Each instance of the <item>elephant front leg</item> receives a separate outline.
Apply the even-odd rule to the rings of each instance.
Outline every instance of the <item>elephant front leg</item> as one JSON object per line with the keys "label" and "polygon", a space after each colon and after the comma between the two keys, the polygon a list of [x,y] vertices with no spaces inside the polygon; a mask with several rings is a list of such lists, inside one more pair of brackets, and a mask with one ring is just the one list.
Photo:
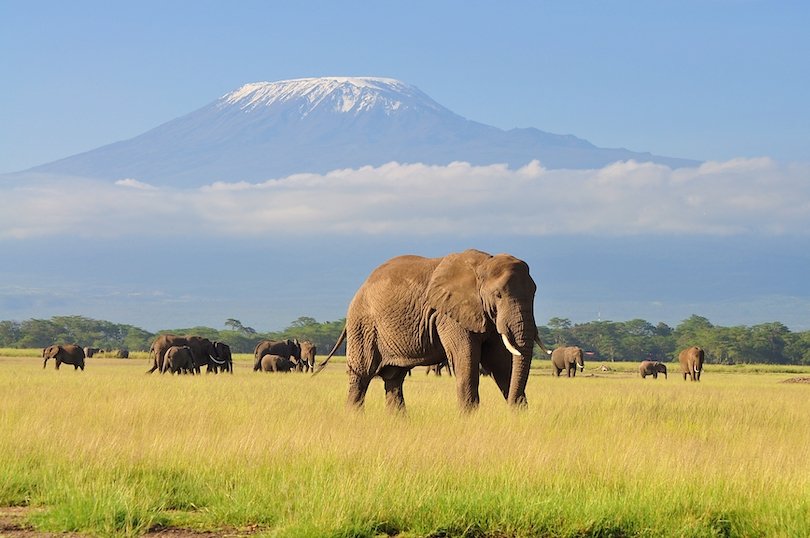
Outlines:
{"label": "elephant front leg", "polygon": [[459,405],[462,411],[473,411],[479,406],[480,402],[479,392],[480,372],[480,350],[475,350],[475,353],[471,352],[472,357],[462,357],[450,355],[450,359],[456,367],[456,379],[457,397]]}

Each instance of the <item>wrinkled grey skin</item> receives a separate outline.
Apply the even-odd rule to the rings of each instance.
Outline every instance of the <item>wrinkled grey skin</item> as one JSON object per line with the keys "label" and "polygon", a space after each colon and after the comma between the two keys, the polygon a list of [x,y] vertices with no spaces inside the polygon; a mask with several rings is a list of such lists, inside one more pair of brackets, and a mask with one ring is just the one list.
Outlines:
{"label": "wrinkled grey skin", "polygon": [[646,378],[647,375],[652,375],[654,379],[657,379],[659,373],[663,373],[666,379],[667,377],[667,368],[665,364],[658,361],[653,361],[645,360],[640,363],[639,368],[639,373],[642,378]]}
{"label": "wrinkled grey skin", "polygon": [[317,371],[323,368],[339,346],[346,340],[346,360],[349,376],[348,407],[362,408],[369,384],[376,375],[384,379],[387,407],[393,411],[404,410],[403,381],[411,368],[449,361],[455,374],[458,404],[462,410],[472,410],[479,405],[479,370],[482,365],[489,370],[508,404],[518,406],[526,406],[525,392],[534,342],[539,342],[533,310],[536,287],[526,263],[508,254],[491,255],[476,249],[436,258],[409,255],[393,258],[373,271],[356,293],[348,309],[346,326],[335,347]]}
{"label": "wrinkled grey skin", "polygon": [[691,381],[700,381],[701,374],[703,367],[704,358],[705,354],[703,349],[697,346],[693,346],[683,350],[679,354],[679,361],[684,380],[686,380],[688,376]]}
{"label": "wrinkled grey skin", "polygon": [[74,344],[68,344],[64,345],[52,345],[44,348],[42,352],[43,362],[43,368],[45,368],[49,359],[54,359],[55,365],[55,369],[59,370],[61,363],[69,364],[74,366],[74,370],[79,369],[84,370],[85,364],[85,354],[83,348]]}
{"label": "wrinkled grey skin", "polygon": [[296,367],[301,361],[301,346],[297,340],[292,340],[288,339],[279,341],[267,340],[260,341],[254,349],[254,371],[261,369],[261,358],[265,355],[271,354],[280,356],[291,360]]}
{"label": "wrinkled grey skin", "polygon": [[317,348],[311,341],[304,341],[300,343],[300,359],[298,369],[307,372],[311,369],[314,370],[315,366],[315,357],[317,352]]}
{"label": "wrinkled grey skin", "polygon": [[166,351],[161,369],[161,373],[170,372],[173,374],[178,373],[189,373],[194,375],[195,371],[195,363],[192,350],[189,346],[172,346]]}
{"label": "wrinkled grey skin", "polygon": [[282,356],[269,354],[271,355],[263,355],[260,361],[260,370],[267,372],[289,372],[296,368],[296,365],[289,359]]}
{"label": "wrinkled grey skin", "polygon": [[567,373],[568,377],[574,377],[576,374],[576,368],[579,367],[582,372],[584,369],[584,357],[583,350],[577,346],[569,346],[567,347],[561,347],[554,349],[551,355],[551,359],[553,371],[558,377],[564,369]]}
{"label": "wrinkled grey skin", "polygon": [[209,339],[197,336],[160,335],[156,338],[151,347],[150,351],[150,355],[153,359],[153,367],[146,373],[151,373],[157,370],[162,370],[163,359],[167,350],[173,346],[187,346],[191,348],[194,359],[196,373],[200,373],[200,366],[207,366],[207,372],[216,372],[215,367],[225,363],[219,360],[217,352],[212,343]]}

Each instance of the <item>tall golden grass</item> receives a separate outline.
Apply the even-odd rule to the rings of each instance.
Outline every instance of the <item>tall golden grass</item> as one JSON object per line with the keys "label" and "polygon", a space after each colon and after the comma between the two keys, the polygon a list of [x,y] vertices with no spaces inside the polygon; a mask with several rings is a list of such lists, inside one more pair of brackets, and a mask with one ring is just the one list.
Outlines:
{"label": "tall golden grass", "polygon": [[708,367],[700,383],[683,382],[673,370],[668,380],[642,380],[626,370],[555,379],[546,368],[534,369],[527,390],[529,409],[517,412],[508,408],[491,380],[481,379],[481,409],[467,416],[457,411],[453,377],[429,377],[419,368],[405,381],[407,416],[392,416],[385,410],[382,383],[372,383],[363,414],[345,410],[346,377],[339,362],[318,375],[253,373],[249,359],[237,360],[235,374],[191,376],[146,375],[146,360],[89,359],[86,371],[44,369],[37,358],[0,357],[0,506],[27,506],[30,523],[42,531],[69,531],[108,535],[137,535],[166,525],[203,529],[243,529],[274,536],[798,536],[810,535],[810,385],[778,383],[791,375],[783,373],[721,373]]}

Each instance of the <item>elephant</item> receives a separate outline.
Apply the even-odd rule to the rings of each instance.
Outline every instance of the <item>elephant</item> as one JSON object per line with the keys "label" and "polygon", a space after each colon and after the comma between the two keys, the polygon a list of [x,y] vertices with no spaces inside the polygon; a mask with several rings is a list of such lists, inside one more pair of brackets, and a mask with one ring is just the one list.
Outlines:
{"label": "elephant", "polygon": [[577,365],[582,372],[584,369],[584,354],[582,349],[577,346],[568,346],[554,349],[551,354],[551,358],[553,371],[559,377],[562,370],[567,370],[567,377],[575,377]]}
{"label": "elephant", "polygon": [[83,350],[86,358],[91,358],[96,354],[103,350],[99,349],[101,348],[85,347]]}
{"label": "elephant", "polygon": [[233,373],[233,361],[230,346],[220,341],[215,341],[213,344],[219,360],[223,362],[220,366],[219,362],[215,362],[214,368],[215,372],[219,367],[223,371]]}
{"label": "elephant", "polygon": [[207,368],[206,372],[215,371],[215,367],[225,365],[224,361],[220,361],[218,357],[217,352],[213,344],[209,339],[197,336],[188,336],[160,335],[155,340],[150,349],[150,355],[153,356],[153,367],[146,373],[151,373],[162,368],[163,359],[167,350],[173,346],[182,346],[186,345],[191,348],[194,359],[196,373],[200,373],[200,367],[206,364]]}
{"label": "elephant", "polygon": [[304,341],[300,343],[300,360],[299,364],[301,369],[307,373],[310,369],[314,370],[315,366],[315,359],[317,351],[317,347],[310,341]]}
{"label": "elephant", "polygon": [[129,358],[129,350],[124,348],[118,349],[115,355],[116,358],[125,358],[123,359]]}
{"label": "elephant", "polygon": [[703,349],[697,346],[693,346],[682,350],[679,354],[679,360],[684,380],[686,380],[688,375],[691,381],[700,381],[700,378],[703,367],[704,358],[705,354]]}
{"label": "elephant", "polygon": [[260,363],[260,370],[267,372],[289,372],[296,368],[296,365],[288,358],[279,355],[267,354],[262,356]]}
{"label": "elephant", "polygon": [[83,348],[74,344],[69,344],[65,345],[52,345],[44,348],[42,352],[43,362],[43,368],[45,368],[49,359],[54,359],[55,363],[55,369],[59,370],[61,363],[70,364],[74,366],[74,370],[79,369],[84,370],[85,364],[85,354]]}
{"label": "elephant", "polygon": [[657,379],[659,373],[663,373],[666,379],[667,377],[667,368],[665,364],[658,361],[645,360],[640,363],[639,368],[639,373],[642,378],[646,378],[647,375],[652,375],[654,379]]}
{"label": "elephant", "polygon": [[281,356],[291,360],[296,368],[301,363],[301,344],[296,340],[292,340],[288,339],[279,341],[269,340],[263,340],[258,343],[254,349],[254,371],[261,370],[261,358],[265,355],[269,354]]}
{"label": "elephant", "polygon": [[464,411],[471,411],[479,406],[479,371],[482,366],[490,371],[498,387],[509,405],[521,407],[528,405],[525,392],[535,341],[545,350],[539,338],[534,316],[535,283],[525,262],[508,254],[493,255],[473,249],[436,258],[407,255],[392,258],[375,269],[360,287],[349,305],[345,326],[335,346],[315,372],[321,371],[345,340],[347,369],[349,374],[348,407],[361,409],[372,377],[379,376],[384,380],[387,408],[393,412],[404,411],[403,382],[410,368],[448,362],[456,375],[456,391],[459,407]]}
{"label": "elephant", "polygon": [[186,345],[178,346],[177,345],[170,347],[165,353],[161,373],[168,371],[172,373],[189,373],[194,375],[195,371],[195,363],[192,349]]}

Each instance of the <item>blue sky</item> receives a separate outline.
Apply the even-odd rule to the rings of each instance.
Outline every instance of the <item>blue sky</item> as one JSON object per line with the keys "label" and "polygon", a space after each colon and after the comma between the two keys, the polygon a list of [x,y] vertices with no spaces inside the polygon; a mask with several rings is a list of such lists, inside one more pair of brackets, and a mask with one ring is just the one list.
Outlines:
{"label": "blue sky", "polygon": [[[434,1],[383,2],[45,1],[0,0],[0,174],[24,169],[135,136],[197,109],[248,82],[337,75],[392,77],[413,85],[463,117],[502,128],[529,127],[581,137],[597,145],[707,161],[701,167],[678,169],[628,162],[585,171],[547,171],[537,162],[517,171],[498,166],[395,164],[321,175],[300,175],[256,185],[225,183],[191,190],[159,188],[130,179],[111,184],[79,178],[54,182],[0,179],[0,320],[77,314],[156,330],[203,325],[218,327],[230,317],[261,330],[279,330],[301,315],[324,321],[340,319],[361,279],[386,258],[407,252],[435,256],[472,247],[493,252],[510,252],[528,261],[539,283],[537,321],[563,316],[576,322],[641,318],[673,325],[695,313],[723,326],[782,321],[793,329],[808,330],[810,243],[810,106],[810,3],[750,0],[530,2]],[[283,199],[291,216],[317,206],[316,217],[305,222],[265,209]],[[365,195],[358,199],[346,185],[363,185]],[[464,185],[468,195],[456,199],[457,185]]]}
{"label": "blue sky", "polygon": [[330,75],[387,76],[414,84],[445,106],[466,117],[503,128],[530,127],[583,137],[598,145],[708,160],[766,156],[782,161],[810,161],[810,112],[805,95],[810,83],[810,3],[745,0],[663,1],[507,2],[455,1],[433,2],[283,2],[145,1],[137,2],[4,0],[0,5],[0,173],[16,171],[130,137],[196,109],[247,82]]}

